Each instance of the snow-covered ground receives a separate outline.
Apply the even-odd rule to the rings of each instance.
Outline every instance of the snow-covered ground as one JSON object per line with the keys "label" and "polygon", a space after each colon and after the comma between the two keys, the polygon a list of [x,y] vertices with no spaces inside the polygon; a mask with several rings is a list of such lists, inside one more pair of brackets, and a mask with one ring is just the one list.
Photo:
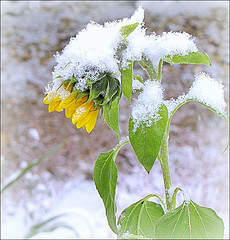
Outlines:
{"label": "snow-covered ground", "polygon": [[[6,1],[1,2],[2,12],[2,128],[1,136],[2,144],[2,182],[7,182],[11,176],[64,141],[64,146],[43,161],[2,194],[2,224],[1,235],[2,239],[23,238],[31,230],[31,226],[63,213],[65,214],[46,226],[51,228],[56,224],[63,225],[52,232],[41,232],[33,237],[37,239],[100,238],[117,238],[108,227],[102,202],[92,180],[92,174],[94,162],[100,152],[110,151],[116,144],[116,138],[100,119],[92,133],[88,135],[84,130],[77,130],[61,112],[48,114],[47,107],[42,103],[44,86],[51,78],[51,72],[55,63],[52,56],[69,42],[70,37],[74,36],[91,20],[100,23],[131,16],[140,2],[146,11],[145,20],[148,31],[154,31],[158,34],[164,31],[185,31],[195,36],[198,48],[210,55],[212,67],[196,66],[164,66],[163,81],[166,97],[170,98],[187,91],[192,84],[195,74],[203,70],[224,84],[225,100],[229,103],[229,38],[229,11],[227,2],[200,2],[186,3],[182,1],[156,2],[152,1],[134,2],[130,1],[112,2],[97,2]],[[225,222],[225,239],[229,239],[229,175],[228,150],[222,154],[227,142],[227,129],[224,121],[195,103],[189,103],[181,108],[174,116],[170,130],[170,163],[173,186],[184,186],[191,197],[197,204],[213,208]],[[119,171],[116,199],[119,213],[126,207],[150,193],[164,194],[162,175],[158,161],[148,175],[138,162],[130,146],[130,144],[121,149],[116,161]],[[121,98],[121,135],[126,137],[128,116],[130,110],[126,100]]]}

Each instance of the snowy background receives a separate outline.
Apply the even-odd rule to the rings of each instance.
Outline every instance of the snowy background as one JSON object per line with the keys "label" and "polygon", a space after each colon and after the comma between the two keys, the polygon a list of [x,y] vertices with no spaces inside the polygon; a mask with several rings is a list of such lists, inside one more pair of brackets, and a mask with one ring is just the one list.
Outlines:
{"label": "snowy background", "polygon": [[[55,112],[48,114],[47,106],[42,103],[45,84],[52,79],[51,73],[55,63],[53,55],[62,50],[72,36],[85,27],[90,20],[100,23],[131,16],[140,3],[132,1],[110,2],[93,2],[5,1],[0,3],[2,8],[2,113],[1,150],[2,184],[6,183],[22,169],[63,142],[63,147],[43,160],[42,162],[4,192],[2,196],[2,238],[22,238],[29,233],[33,225],[62,213],[66,213],[55,221],[67,225],[76,230],[61,227],[51,232],[38,233],[34,238],[42,239],[73,238],[116,238],[107,225],[103,205],[92,180],[92,174],[94,163],[99,153],[111,150],[116,144],[115,134],[100,119],[91,134],[87,134],[83,129],[78,130],[62,113]],[[213,208],[225,223],[225,239],[229,237],[229,173],[228,150],[222,154],[227,142],[227,130],[225,122],[210,111],[195,103],[187,103],[174,116],[171,124],[169,145],[172,180],[174,186],[184,186],[193,200],[200,205]],[[229,13],[228,2],[190,2],[172,1],[159,3],[146,1],[141,3],[145,11],[145,25],[148,33],[154,31],[158,34],[171,31],[184,31],[196,37],[196,43],[199,49],[209,55],[212,63],[210,67],[198,65],[173,65],[165,64],[163,70],[163,81],[164,93],[167,98],[175,97],[187,91],[194,80],[194,74],[204,71],[224,84],[225,100],[229,104]],[[150,193],[164,194],[162,176],[159,163],[156,162],[149,176],[138,162],[130,146],[130,144],[121,149],[116,161],[119,173],[116,199],[119,213],[126,207]],[[130,109],[126,100],[122,98],[120,106],[120,121],[121,135],[126,136]],[[142,71],[136,67],[137,72]]]}

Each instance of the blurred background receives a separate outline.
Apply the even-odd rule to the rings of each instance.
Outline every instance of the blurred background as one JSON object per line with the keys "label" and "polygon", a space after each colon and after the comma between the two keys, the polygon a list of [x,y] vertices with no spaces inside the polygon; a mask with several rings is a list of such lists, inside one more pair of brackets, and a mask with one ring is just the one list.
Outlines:
{"label": "blurred background", "polygon": [[[1,1],[2,27],[1,50],[1,112],[2,116],[1,129],[1,162],[2,188],[7,186],[2,193],[2,239],[28,237],[41,239],[94,238],[116,238],[108,226],[102,202],[95,188],[92,178],[94,163],[99,153],[109,151],[117,144],[115,134],[100,119],[91,134],[87,134],[85,130],[78,130],[62,113],[48,113],[47,106],[42,103],[46,83],[52,79],[51,73],[55,63],[53,56],[64,48],[72,38],[92,20],[100,24],[104,22],[131,16],[140,4],[145,8],[145,25],[148,34],[153,31],[157,34],[172,31],[184,31],[196,37],[197,48],[209,55],[212,63],[210,67],[199,65],[175,65],[163,64],[163,82],[165,98],[177,97],[188,90],[194,79],[194,74],[204,71],[224,84],[225,99],[229,107],[229,2],[214,1],[194,2],[172,1],[90,1],[62,1]],[[226,124],[223,120],[197,103],[187,103],[174,116],[171,124],[169,148],[170,154],[170,164],[173,186],[183,186],[196,203],[203,206],[213,208],[225,222],[225,238],[229,239],[229,173],[228,150],[223,153],[228,141],[228,132]],[[129,144],[121,149],[116,161],[119,173],[116,195],[118,214],[131,204],[150,193],[157,193],[164,195],[162,175],[158,161],[148,175],[137,160]],[[120,127],[122,136],[126,136],[130,109],[126,99],[122,98],[120,105]],[[178,196],[178,205],[183,197]],[[135,71],[141,72],[137,66]]]}

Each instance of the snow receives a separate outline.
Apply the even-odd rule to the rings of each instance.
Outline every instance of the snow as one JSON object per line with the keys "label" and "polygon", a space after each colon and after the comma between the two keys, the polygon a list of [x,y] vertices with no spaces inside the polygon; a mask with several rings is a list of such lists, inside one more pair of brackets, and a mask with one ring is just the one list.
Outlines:
{"label": "snow", "polygon": [[29,128],[28,130],[28,134],[31,138],[35,140],[39,140],[40,138],[38,130],[35,128]]}
{"label": "snow", "polygon": [[209,76],[209,75],[205,73],[201,73],[197,75],[196,74],[195,80],[187,95],[187,98],[195,99],[200,102],[205,104],[214,109],[219,113],[223,114],[225,111],[226,104],[224,98],[224,96],[223,85],[214,79]]}
{"label": "snow", "polygon": [[212,108],[217,111],[217,113],[225,114],[226,103],[224,97],[224,92],[223,88],[224,88],[223,84],[212,78],[207,74],[203,72],[201,72],[195,76],[195,80],[192,85],[187,94],[182,93],[184,94],[180,95],[177,99],[172,98],[169,100],[165,100],[164,103],[168,109],[169,115],[171,115],[176,108],[182,103],[184,102],[184,103],[188,100],[195,100],[208,106]]}
{"label": "snow", "polygon": [[[176,54],[181,55],[185,55],[189,53],[198,51],[192,36],[186,33],[175,32],[163,33],[162,35],[158,36],[153,32],[150,36],[146,35],[146,29],[144,29],[144,23],[142,22],[144,17],[144,10],[140,5],[132,17],[129,19],[126,18],[122,20],[104,23],[104,25],[101,25],[94,22],[91,22],[73,38],[71,38],[69,43],[63,50],[61,54],[57,53],[55,58],[57,63],[53,72],[53,78],[61,76],[62,80],[67,80],[74,76],[78,79],[78,81],[75,87],[83,91],[87,88],[86,83],[87,79],[96,80],[100,73],[107,72],[119,74],[117,51],[122,41],[121,36],[121,28],[130,24],[139,23],[133,32],[130,33],[126,40],[127,42],[126,49],[121,51],[121,68],[126,68],[128,60],[135,60],[140,61],[145,54],[152,62],[155,68],[157,67],[160,60],[166,56],[172,56]],[[60,79],[56,80],[59,83]]]}
{"label": "snow", "polygon": [[[41,92],[44,88],[44,84],[52,78],[50,74],[55,62],[51,59],[56,50],[63,47],[68,39],[92,19],[100,23],[112,19],[131,15],[136,8],[132,2],[125,4],[118,2],[92,2],[88,3],[66,2],[50,2],[40,1],[40,9],[22,11],[21,5],[30,3],[16,1],[11,1],[9,9],[11,15],[3,16],[3,86],[2,90],[3,98],[7,102],[3,116],[3,140],[2,165],[4,182],[18,166],[21,160],[28,162],[32,159],[49,150],[50,142],[55,146],[60,143],[60,136],[69,142],[65,156],[59,154],[25,175],[16,188],[10,189],[3,194],[2,209],[2,237],[21,238],[32,223],[36,223],[53,214],[59,214],[54,209],[56,203],[68,210],[73,204],[69,205],[67,199],[75,202],[75,207],[91,214],[98,224],[95,229],[95,237],[107,239],[114,236],[109,229],[105,216],[104,208],[92,181],[85,180],[72,182],[75,176],[88,176],[93,170],[93,162],[98,152],[109,151],[113,146],[112,139],[105,136],[111,135],[105,127],[98,127],[97,135],[88,135],[77,132],[69,122],[57,131],[57,126],[62,126],[63,122],[58,114],[50,117],[42,103]],[[169,147],[170,153],[170,167],[174,187],[182,184],[188,186],[190,195],[195,202],[200,205],[213,208],[224,221],[225,225],[225,238],[229,240],[229,222],[228,153],[220,155],[226,145],[227,133],[225,125],[203,113],[199,121],[198,113],[188,104],[187,111],[182,111],[177,114],[171,126],[171,134]],[[198,36],[199,48],[208,53],[212,60],[212,67],[204,67],[212,76],[225,82],[225,93],[228,93],[228,79],[226,72],[228,68],[229,58],[226,50],[229,46],[228,35],[228,25],[225,20],[226,13],[214,9],[216,14],[207,16],[209,7],[214,2],[205,2],[205,11],[197,18],[178,17],[161,21],[175,11],[189,13],[201,11],[196,2],[191,3],[193,7],[183,8],[178,1],[172,1],[166,11],[165,2],[158,3],[151,1],[142,4],[156,4],[151,9],[153,12],[159,10],[160,16],[146,14],[146,24],[155,31],[161,32],[171,30],[178,31],[182,29],[187,32],[194,26],[194,36]],[[151,193],[158,193],[164,196],[162,174],[157,160],[153,169],[148,176],[136,159],[128,143],[119,154],[117,160],[119,167],[119,181],[116,193],[118,212]],[[164,79],[171,79],[166,83],[171,95],[185,91],[192,78],[194,72],[199,66],[173,66],[164,65]],[[61,236],[66,239],[73,233],[63,228],[53,233],[44,233],[39,239],[55,238]],[[30,141],[27,129],[34,126],[38,131],[40,136],[40,141]],[[80,235],[87,239],[89,226],[86,222]],[[128,119],[129,108],[124,108],[125,104],[120,106],[124,118]],[[62,184],[68,186],[68,193],[61,187],[58,179],[62,179]],[[39,195],[45,189],[38,184],[43,181],[46,188],[46,194]],[[91,143],[93,138],[95,146],[92,150],[86,147]],[[33,89],[31,83],[39,86],[37,94]],[[70,27],[64,25],[66,17],[70,20]],[[121,130],[126,129],[127,122],[123,121]],[[27,51],[31,52],[28,59],[24,61]],[[18,140],[17,135],[24,136],[24,141]],[[198,122],[195,131],[193,124],[198,118]],[[175,75],[175,71],[181,77],[182,82]],[[183,195],[178,193],[178,201],[181,196],[183,202]],[[10,142],[8,144],[5,139],[5,133]],[[49,118],[56,124],[49,124]],[[87,210],[87,204],[93,208]],[[217,125],[219,130],[213,132]],[[192,120],[188,124],[187,117]],[[74,149],[67,150],[72,145]],[[52,206],[52,213],[48,210]],[[59,192],[58,196],[52,193]],[[34,198],[39,201],[33,202]],[[32,211],[34,205],[36,210]],[[189,1],[185,5],[189,6]],[[146,8],[147,13],[150,8]],[[80,218],[75,221],[80,222]],[[65,200],[64,204],[60,203]]]}
{"label": "snow", "polygon": [[[31,201],[27,201],[26,207],[20,204],[16,206],[16,210],[12,209],[11,210],[14,214],[5,215],[5,211],[4,214],[5,220],[3,223],[3,229],[2,236],[4,239],[9,238],[23,238],[27,233],[28,235],[29,228],[38,223],[46,220],[52,217],[63,214],[64,215],[49,224],[63,223],[74,229],[76,233],[69,229],[60,227],[53,231],[49,232],[40,232],[32,237],[35,239],[58,239],[81,238],[101,238],[99,239],[108,238],[115,238],[115,234],[112,233],[108,225],[102,200],[96,190],[94,182],[85,180],[81,178],[78,178],[73,181],[69,181],[58,195],[52,198],[45,199],[49,201],[50,209],[44,214],[40,214],[40,217],[35,220],[28,219],[27,211],[31,211],[34,212],[38,206]],[[45,191],[42,186],[42,191]],[[41,188],[40,184],[38,187]]]}
{"label": "snow", "polygon": [[63,49],[62,54],[56,53],[56,60],[57,64],[53,72],[53,78],[61,76],[63,80],[71,79],[73,75],[78,79],[77,89],[84,90],[87,78],[96,79],[99,73],[106,72],[119,73],[118,65],[118,61],[115,56],[118,46],[121,41],[121,33],[120,31],[123,26],[129,25],[137,22],[140,23],[143,21],[144,16],[144,12],[143,8],[139,7],[135,12],[133,16],[129,19],[124,19],[119,21],[107,22],[103,26],[93,22],[89,23],[86,28],[81,31],[73,38],[71,38],[69,44]]}
{"label": "snow", "polygon": [[158,121],[160,119],[160,115],[158,113],[159,107],[163,100],[163,90],[159,82],[151,81],[149,80],[145,82],[145,84],[143,90],[139,95],[132,109],[132,118],[134,122],[134,131],[133,129],[134,133],[138,127],[143,123],[147,125],[146,126],[150,127],[153,123]]}
{"label": "snow", "polygon": [[171,57],[177,54],[182,56],[186,55],[190,52],[197,52],[198,50],[194,41],[196,39],[189,34],[184,32],[180,33],[181,32],[169,32],[167,33],[165,32],[161,34],[163,35],[158,36],[153,33],[152,35],[148,36],[147,40],[145,42],[146,46],[144,52],[145,55],[152,61],[153,65],[157,68],[158,65],[160,60],[161,59],[167,56],[171,56]]}
{"label": "snow", "polygon": [[176,99],[172,98],[169,100],[165,100],[164,103],[168,110],[169,117],[173,112],[179,105],[187,100],[186,96],[187,95],[183,94],[177,97],[179,98]]}
{"label": "snow", "polygon": [[134,93],[136,90],[141,90],[143,87],[144,86],[143,83],[142,83],[139,81],[135,79],[133,79],[132,85],[132,89]]}

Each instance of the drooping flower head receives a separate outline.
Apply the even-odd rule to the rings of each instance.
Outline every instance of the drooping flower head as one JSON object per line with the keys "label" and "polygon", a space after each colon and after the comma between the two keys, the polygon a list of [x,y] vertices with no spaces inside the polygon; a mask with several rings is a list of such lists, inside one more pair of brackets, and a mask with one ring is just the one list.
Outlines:
{"label": "drooping flower head", "polygon": [[100,110],[103,110],[103,106],[107,105],[111,105],[112,101],[116,98],[120,98],[121,91],[120,90],[120,81],[110,74],[106,73],[98,76],[98,79],[92,81],[89,77],[86,82],[86,89],[82,91],[76,88],[78,81],[73,75],[71,79],[62,81],[56,89],[57,82],[53,83],[52,86],[47,88],[47,94],[43,101],[45,104],[49,104],[48,110],[49,112],[56,111],[61,112],[59,111],[65,110],[65,117],[72,119],[72,123],[76,125],[77,128],[81,128],[86,129],[87,132],[90,133],[94,127]]}
{"label": "drooping flower head", "polygon": [[141,23],[143,19],[144,10],[140,7],[130,19],[125,19],[118,21],[105,23],[104,26],[91,22],[73,38],[71,38],[69,43],[64,49],[61,54],[57,53],[56,58],[57,64],[54,68],[53,75],[53,80],[46,88],[46,95],[43,101],[46,104],[50,104],[48,108],[49,112],[56,111],[60,112],[64,109],[66,117],[72,119],[72,123],[78,128],[83,128],[89,133],[94,127],[100,111],[109,127],[114,130],[118,137],[119,134],[118,119],[118,106],[121,95],[121,85],[119,80],[121,73],[121,63],[125,65],[126,59],[121,59],[121,51],[123,51],[121,47],[124,42],[126,37],[133,31],[138,30],[142,32]]}

